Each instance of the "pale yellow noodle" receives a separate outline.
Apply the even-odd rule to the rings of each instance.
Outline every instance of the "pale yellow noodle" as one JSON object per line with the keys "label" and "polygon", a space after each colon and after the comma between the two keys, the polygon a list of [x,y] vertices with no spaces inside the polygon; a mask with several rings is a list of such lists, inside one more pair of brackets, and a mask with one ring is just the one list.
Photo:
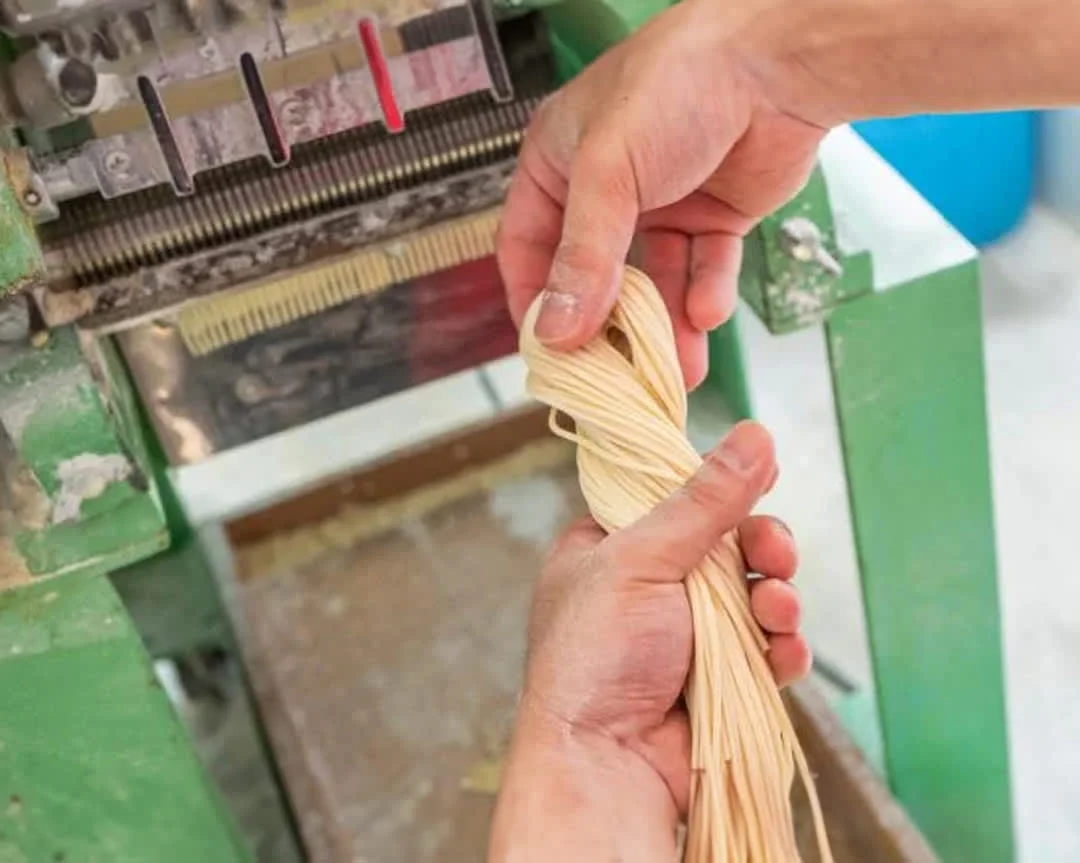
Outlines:
{"label": "pale yellow noodle", "polygon": [[[695,634],[693,665],[686,692],[692,731],[692,782],[685,859],[688,863],[793,863],[798,860],[789,794],[796,771],[808,791],[822,863],[833,863],[814,783],[766,659],[767,643],[751,613],[742,556],[734,536],[729,533],[686,580]],[[552,408],[552,430],[578,444],[577,458],[581,488],[595,519],[609,532],[628,526],[669,496],[694,474],[702,460],[686,438],[686,397],[669,316],[657,290],[644,274],[627,267],[619,299],[610,319],[608,332],[577,351],[562,354],[543,347],[532,332],[539,305],[534,303],[522,327],[520,349],[529,369],[528,390]]]}

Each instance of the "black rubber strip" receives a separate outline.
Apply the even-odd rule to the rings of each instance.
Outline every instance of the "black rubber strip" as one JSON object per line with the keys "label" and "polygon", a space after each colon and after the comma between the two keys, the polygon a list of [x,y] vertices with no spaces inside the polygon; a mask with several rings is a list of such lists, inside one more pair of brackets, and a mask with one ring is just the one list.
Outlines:
{"label": "black rubber strip", "polygon": [[420,51],[431,47],[469,37],[474,31],[472,17],[466,6],[455,6],[436,11],[430,14],[409,20],[400,25],[398,32],[405,52]]}
{"label": "black rubber strip", "polygon": [[510,101],[513,97],[513,88],[500,42],[497,27],[489,0],[467,0],[476,34],[480,41],[492,86],[492,91],[498,101]]}
{"label": "black rubber strip", "polygon": [[254,110],[258,124],[268,149],[268,156],[272,166],[281,167],[288,163],[290,155],[288,144],[282,133],[259,71],[256,61],[251,53],[243,52],[240,56],[240,68],[242,80],[250,102]]}
{"label": "black rubber strip", "polygon": [[148,77],[141,75],[137,78],[138,91],[175,190],[178,195],[192,195],[195,189],[192,177],[184,161],[160,96],[156,87]]}

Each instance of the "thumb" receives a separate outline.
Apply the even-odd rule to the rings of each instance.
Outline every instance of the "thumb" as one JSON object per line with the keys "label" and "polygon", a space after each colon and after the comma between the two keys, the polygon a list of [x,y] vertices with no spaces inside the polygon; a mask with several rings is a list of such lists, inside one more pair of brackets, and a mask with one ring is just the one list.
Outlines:
{"label": "thumb", "polygon": [[571,166],[561,239],[556,251],[534,330],[540,341],[554,348],[569,350],[579,347],[599,333],[617,298],[624,263],[633,237],[639,211],[637,181],[625,142],[619,134],[593,134],[583,139]]}
{"label": "thumb", "polygon": [[774,446],[770,435],[763,426],[750,421],[737,424],[719,445],[706,455],[697,473],[680,489],[627,529],[608,537],[612,553],[622,559],[635,562],[632,568],[633,578],[667,582],[680,580],[712,550],[726,533],[736,528],[750,513],[761,496],[768,491],[775,479],[777,471]]}

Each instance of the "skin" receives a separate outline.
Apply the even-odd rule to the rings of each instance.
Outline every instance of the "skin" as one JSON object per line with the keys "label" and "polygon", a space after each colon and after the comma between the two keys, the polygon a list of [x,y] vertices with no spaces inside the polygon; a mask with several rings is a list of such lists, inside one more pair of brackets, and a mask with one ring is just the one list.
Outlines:
{"label": "skin", "polygon": [[[629,258],[655,279],[671,314],[686,384],[694,388],[706,375],[706,333],[733,314],[743,237],[760,219],[796,194],[809,175],[820,140],[830,128],[855,119],[940,111],[1046,107],[1080,103],[1074,46],[1080,41],[1080,2],[1067,0],[682,0],[594,63],[541,107],[525,137],[500,228],[498,255],[511,313],[519,324],[535,296],[544,294],[535,332],[550,347],[572,351],[599,332],[617,296],[623,262]],[[761,427],[744,423],[709,457],[699,477],[643,521],[609,538],[587,523],[575,527],[557,544],[536,589],[524,693],[491,834],[489,863],[545,861],[675,861],[674,828],[685,808],[689,766],[686,723],[678,701],[689,666],[692,632],[682,578],[725,531],[737,529],[749,567],[766,577],[751,584],[753,612],[770,639],[769,660],[781,686],[807,673],[811,655],[798,631],[798,598],[789,582],[797,562],[793,540],[777,522],[749,514],[777,473],[770,439]]]}
{"label": "skin", "polygon": [[[796,545],[786,526],[771,517],[749,515],[760,497],[772,487],[778,474],[771,437],[759,424],[743,422],[707,457],[701,469],[681,491],[632,526],[609,537],[589,518],[571,527],[552,551],[536,589],[530,621],[526,681],[491,838],[491,860],[642,860],[674,860],[674,827],[688,804],[690,777],[689,727],[681,695],[690,667],[694,631],[683,579],[724,534],[736,529],[751,577],[751,606],[760,624],[772,634],[768,657],[778,682],[786,683],[808,672],[811,653],[798,631],[799,605],[790,581],[797,567]],[[535,828],[537,839],[521,833]]]}

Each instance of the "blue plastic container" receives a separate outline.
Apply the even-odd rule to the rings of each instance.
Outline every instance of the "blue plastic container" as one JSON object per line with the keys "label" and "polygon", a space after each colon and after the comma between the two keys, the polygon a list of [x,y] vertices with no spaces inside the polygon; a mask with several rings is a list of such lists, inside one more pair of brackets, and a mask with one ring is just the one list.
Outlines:
{"label": "blue plastic container", "polygon": [[1022,219],[1034,195],[1036,148],[1036,114],[1032,112],[938,115],[868,121],[854,124],[854,128],[974,245],[986,245],[1008,234]]}
{"label": "blue plastic container", "polygon": [[1039,133],[1039,179],[1037,196],[1078,227],[1080,227],[1080,108],[1047,111],[1040,116]]}

